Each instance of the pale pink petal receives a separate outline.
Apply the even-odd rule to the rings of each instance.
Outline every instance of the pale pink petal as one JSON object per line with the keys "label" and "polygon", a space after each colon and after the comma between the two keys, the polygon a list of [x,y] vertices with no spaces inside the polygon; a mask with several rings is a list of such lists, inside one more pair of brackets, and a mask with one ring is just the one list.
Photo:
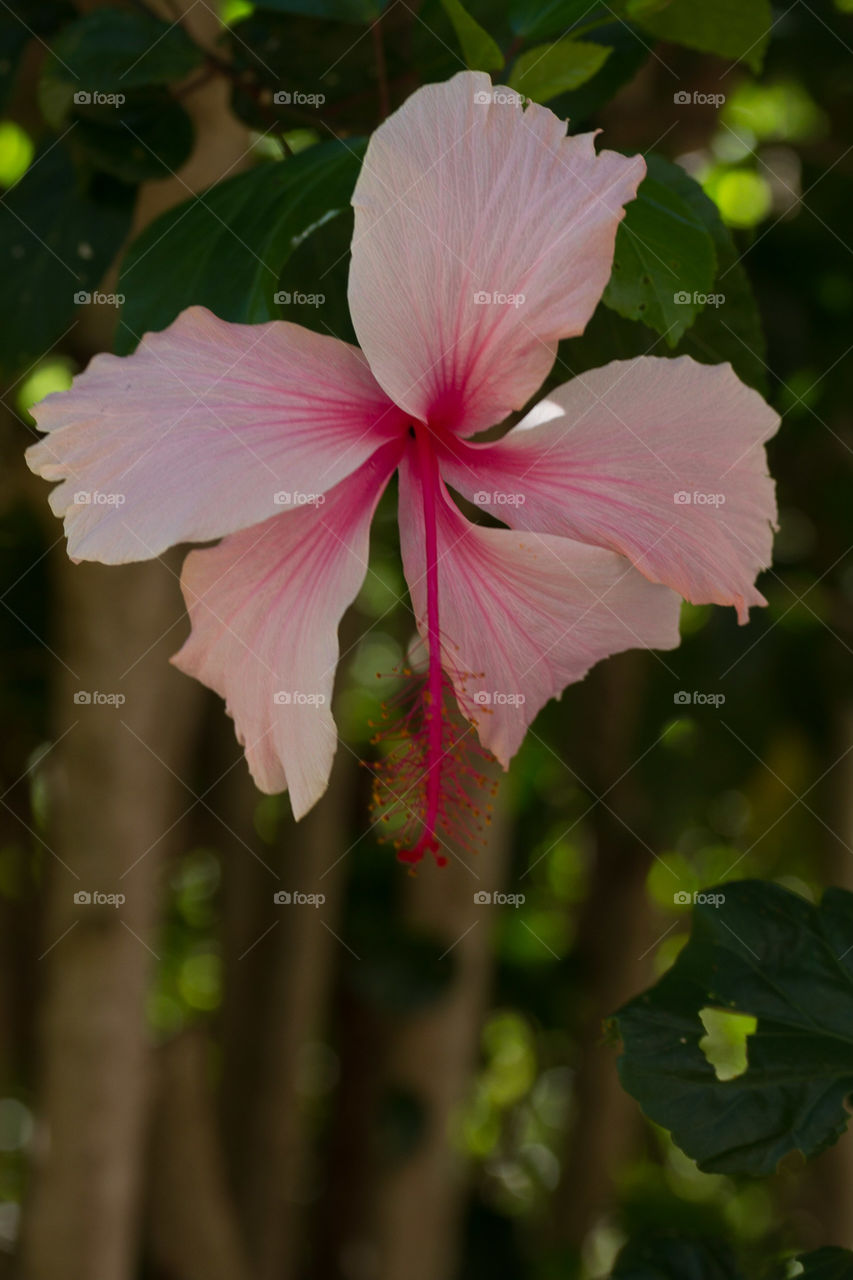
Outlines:
{"label": "pale pink petal", "polygon": [[[438,591],[443,665],[453,681],[462,711],[476,722],[481,741],[506,768],[541,706],[607,656],[631,648],[673,649],[679,642],[679,599],[672,590],[650,583],[617,553],[552,535],[527,534],[472,525],[442,491],[438,501],[437,539]],[[403,564],[419,629],[426,639],[426,571],[423,512],[419,483],[409,462],[400,471],[400,517]]]}
{"label": "pale pink petal", "polygon": [[652,581],[665,583],[693,603],[734,604],[743,623],[750,606],[766,603],[753,584],[757,573],[770,564],[776,511],[773,481],[768,477],[764,442],[776,432],[780,418],[757,393],[740,382],[729,365],[706,366],[685,356],[674,359],[645,357],[609,365],[584,374],[550,393],[500,443],[478,447],[456,442],[441,465],[448,483],[514,528],[531,529],[579,539],[622,552]]}
{"label": "pale pink petal", "polygon": [[65,517],[69,553],[73,558],[115,563],[152,557],[182,541],[207,541],[253,524],[327,490],[358,467],[381,444],[400,432],[402,416],[377,385],[360,351],[342,342],[286,322],[241,325],[224,322],[202,307],[190,307],[164,332],[148,334],[131,357],[98,354],[69,390],[51,395],[32,410],[40,429],[49,434],[26,453],[30,469],[49,480],[63,481],[49,496],[54,513]]}
{"label": "pale pink petal", "polygon": [[336,747],[336,732],[330,704],[339,652],[337,631],[341,616],[358,593],[367,569],[370,519],[398,458],[397,446],[389,444],[315,506],[301,508],[226,537],[216,548],[191,551],[184,565],[182,586],[192,625],[191,636],[173,660],[178,667],[218,692],[225,700],[257,786],[268,794],[289,789],[294,816],[301,817],[325,790]]}
{"label": "pale pink petal", "polygon": [[[483,72],[462,72],[446,83],[423,86],[372,135],[353,199],[355,218],[349,298],[354,325],[374,374],[391,397],[414,417],[465,435],[496,423],[529,400],[553,364],[558,339],[582,332],[610,276],[616,228],[646,169],[642,158],[595,151],[593,133],[566,138],[566,123],[541,105],[520,106],[519,94],[493,85]],[[478,293],[506,300],[478,303]]]}

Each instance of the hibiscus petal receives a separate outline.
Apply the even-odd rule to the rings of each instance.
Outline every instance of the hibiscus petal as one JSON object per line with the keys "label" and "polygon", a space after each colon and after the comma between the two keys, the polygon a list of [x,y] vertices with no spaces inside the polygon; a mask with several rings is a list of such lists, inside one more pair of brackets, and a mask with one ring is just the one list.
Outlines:
{"label": "hibiscus petal", "polygon": [[181,583],[192,625],[191,635],[172,662],[223,696],[258,788],[271,794],[288,788],[295,817],[300,818],[326,789],[337,742],[331,702],[339,651],[337,629],[341,616],[358,593],[367,569],[370,524],[375,507],[399,457],[398,445],[388,445],[375,454],[361,469],[326,495],[323,502],[271,518],[260,525],[228,536],[216,548],[191,551],[185,562]]}
{"label": "hibiscus petal", "polygon": [[250,326],[224,322],[202,307],[191,307],[163,332],[148,334],[131,357],[98,354],[69,390],[51,395],[31,411],[46,437],[27,451],[30,468],[48,480],[63,481],[49,496],[54,513],[64,517],[71,557],[113,563],[151,558],[180,541],[206,541],[249,526],[329,488],[360,466],[372,451],[399,431],[403,417],[378,386],[359,350],[342,342],[283,321]]}
{"label": "hibiscus petal", "polygon": [[582,332],[610,276],[616,229],[646,170],[643,159],[594,150],[594,134],[566,137],[566,122],[538,104],[522,107],[518,93],[493,86],[485,73],[462,72],[448,82],[419,88],[372,136],[354,194],[355,218],[349,297],[354,326],[375,375],[390,396],[416,418],[465,434],[490,426],[524,404],[545,379],[556,353],[557,340]]}
{"label": "hibiscus petal", "polygon": [[[540,708],[568,685],[583,678],[595,662],[631,647],[669,649],[678,646],[679,598],[668,588],[650,583],[618,553],[559,537],[476,526],[467,520],[442,490],[437,502],[438,591],[443,665],[453,680],[461,710],[476,723],[481,741],[506,768]],[[400,472],[400,517],[403,563],[421,636],[427,637],[425,533],[419,482],[408,462]]]}
{"label": "hibiscus petal", "polygon": [[726,365],[706,366],[686,356],[673,359],[643,357],[590,371],[549,393],[505,439],[487,447],[456,443],[441,467],[449,484],[512,526],[576,538],[620,551],[650,580],[667,584],[691,602],[735,605],[741,622],[747,621],[749,607],[766,603],[753,584],[757,573],[771,562],[773,525],[776,513],[773,481],[768,477],[764,442],[778,430],[779,416]]}

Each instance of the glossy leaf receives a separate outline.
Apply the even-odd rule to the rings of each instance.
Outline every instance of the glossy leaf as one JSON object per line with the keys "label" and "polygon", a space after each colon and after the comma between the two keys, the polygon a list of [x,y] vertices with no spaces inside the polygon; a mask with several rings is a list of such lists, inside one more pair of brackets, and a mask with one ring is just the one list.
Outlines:
{"label": "glossy leaf", "polygon": [[526,96],[543,103],[562,93],[575,89],[589,80],[601,69],[611,52],[610,48],[592,42],[564,39],[549,45],[537,45],[521,54],[514,65],[509,81],[510,86]]}
{"label": "glossy leaf", "polygon": [[700,5],[693,0],[672,0],[669,4],[657,11],[643,10],[631,14],[634,20],[647,31],[659,39],[683,45],[689,48],[731,59],[742,60],[754,70],[760,70],[773,22],[770,0],[705,0]]}
{"label": "glossy leaf", "polygon": [[116,348],[121,352],[131,351],[145,331],[165,328],[186,306],[203,303],[223,319],[252,323],[278,317],[283,313],[275,300],[281,271],[294,249],[316,227],[347,208],[361,159],[358,145],[332,142],[318,145],[288,161],[262,165],[219,184],[159,216],[132,245],[121,268],[120,291],[127,296]]}
{"label": "glossy leaf", "polygon": [[695,318],[711,290],[716,270],[716,257],[713,240],[703,221],[680,193],[668,168],[650,165],[636,199],[627,206],[626,215],[617,232],[612,275],[603,296],[605,304],[627,318],[642,321],[664,336],[669,346],[674,347]]}
{"label": "glossy leaf", "polygon": [[471,15],[459,0],[441,0],[442,5],[452,24],[468,68],[475,70],[494,71],[501,69],[504,64],[504,57],[499,47],[494,40]]}
{"label": "glossy leaf", "polygon": [[650,171],[659,176],[667,174],[670,185],[701,220],[714,242],[717,260],[717,271],[712,290],[716,302],[703,308],[679,345],[679,350],[692,355],[704,363],[730,362],[741,380],[766,394],[767,384],[766,349],[761,319],[750,281],[742,264],[732,234],[722,221],[717,207],[696,181],[679,166],[652,154],[647,159]]}
{"label": "glossy leaf", "polygon": [[[836,1141],[848,1125],[845,1102],[853,1087],[853,892],[829,888],[819,907],[771,882],[745,881],[722,885],[694,907],[691,937],[673,966],[653,988],[628,1003],[612,1020],[625,1048],[618,1064],[622,1083],[652,1120],[671,1131],[674,1141],[707,1172],[770,1175],[784,1156],[798,1150],[811,1157]],[[720,1080],[699,1045],[706,1032],[699,1013],[708,1007],[757,1017],[757,1029],[747,1040],[747,1071],[733,1079]]]}
{"label": "glossy leaf", "polygon": [[54,41],[45,63],[39,88],[40,103],[46,119],[55,126],[59,125],[75,105],[110,106],[110,102],[98,102],[98,98],[126,95],[136,87],[166,84],[185,76],[201,64],[205,55],[179,24],[164,22],[144,12],[103,8],[89,13],[63,29]]}
{"label": "glossy leaf", "polygon": [[68,152],[61,144],[53,144],[38,154],[26,174],[0,203],[0,307],[6,316],[14,316],[14,323],[6,324],[1,365],[4,373],[14,374],[45,354],[73,323],[76,295],[93,292],[128,234],[133,207],[134,191],[104,176],[96,176],[87,186],[75,170]]}

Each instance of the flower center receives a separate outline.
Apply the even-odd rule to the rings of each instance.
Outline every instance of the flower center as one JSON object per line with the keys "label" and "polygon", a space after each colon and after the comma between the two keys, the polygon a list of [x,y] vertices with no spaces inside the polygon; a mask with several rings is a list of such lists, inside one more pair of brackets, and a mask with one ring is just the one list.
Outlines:
{"label": "flower center", "polygon": [[448,861],[442,850],[450,840],[468,850],[483,836],[492,805],[479,806],[475,798],[488,779],[481,766],[492,758],[480,745],[474,725],[460,713],[453,683],[443,670],[440,613],[438,535],[439,469],[429,430],[419,423],[412,431],[421,491],[426,569],[426,644],[429,658],[425,674],[404,671],[407,683],[397,698],[383,704],[373,743],[388,742],[389,751],[375,767],[373,809],[392,830],[391,838],[401,861],[415,865],[429,852],[441,867]]}

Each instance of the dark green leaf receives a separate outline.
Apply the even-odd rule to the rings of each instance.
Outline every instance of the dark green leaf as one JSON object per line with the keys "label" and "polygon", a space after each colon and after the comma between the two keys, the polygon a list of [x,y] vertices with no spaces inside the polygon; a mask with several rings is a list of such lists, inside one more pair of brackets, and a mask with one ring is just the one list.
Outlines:
{"label": "dark green leaf", "polygon": [[552,110],[560,116],[570,120],[574,131],[609,102],[622,87],[632,81],[639,70],[651,56],[647,39],[641,39],[629,24],[619,21],[597,28],[594,34],[595,42],[609,47],[612,51],[601,69],[580,88],[561,95],[550,104]]}
{"label": "dark green leaf", "polygon": [[798,1260],[803,1268],[800,1280],[853,1280],[853,1254],[849,1250],[838,1247],[826,1247],[802,1256]]}
{"label": "dark green leaf", "polygon": [[193,147],[194,135],[192,123],[185,110],[161,86],[129,92],[126,103],[118,109],[86,106],[75,109],[74,115],[77,122],[71,138],[74,146],[81,149],[89,163],[131,184],[164,177],[178,169],[188,157]]}
{"label": "dark green leaf", "polygon": [[718,1242],[686,1240],[673,1237],[664,1236],[647,1240],[631,1241],[621,1250],[610,1280],[744,1280],[728,1245]]}
{"label": "dark green leaf", "polygon": [[[132,349],[145,331],[163,329],[189,304],[203,304],[226,320],[255,323],[281,315],[275,300],[280,273],[296,247],[314,228],[348,207],[364,145],[331,142],[313,147],[286,162],[263,165],[225,181],[162,215],[134,242],[124,260],[119,288],[126,298],[117,348],[122,354]],[[321,283],[315,292],[325,292]]]}
{"label": "dark green leaf", "polygon": [[603,296],[604,303],[627,318],[642,321],[664,336],[668,344],[674,347],[705,303],[714,281],[716,262],[714,243],[703,221],[674,187],[666,170],[657,168],[648,173],[617,232],[612,275]]}
{"label": "dark green leaf", "polygon": [[[670,1130],[676,1143],[707,1172],[770,1175],[787,1153],[798,1150],[811,1157],[837,1140],[847,1127],[846,1099],[853,1088],[853,893],[829,888],[819,907],[772,883],[746,881],[726,884],[711,892],[724,902],[705,901],[694,907],[691,939],[659,984],[625,1006],[612,1021],[625,1046],[618,1064],[622,1083],[652,1120]],[[747,1070],[733,1079],[720,1080],[699,1043],[707,1038],[700,1012],[709,1008],[755,1016],[758,1028],[747,1038]]]}
{"label": "dark green leaf", "polygon": [[574,25],[581,23],[585,25],[606,12],[604,7],[588,0],[513,0],[509,12],[509,20],[513,31],[529,40],[538,40],[565,36]]}
{"label": "dark green leaf", "polygon": [[611,52],[609,47],[589,42],[564,39],[551,44],[535,46],[520,55],[514,66],[508,84],[524,95],[541,102],[546,102],[560,94],[576,88],[589,80],[601,69]]}
{"label": "dark green leaf", "polygon": [[670,4],[656,12],[636,12],[631,15],[644,29],[658,38],[704,52],[744,61],[754,70],[760,70],[773,21],[770,0],[704,0],[697,4],[695,0],[671,0]]}
{"label": "dark green leaf", "polygon": [[39,88],[40,103],[46,119],[55,126],[59,125],[74,105],[110,106],[114,103],[98,101],[99,97],[126,96],[130,90],[142,86],[165,84],[185,76],[203,62],[204,52],[195,45],[180,25],[167,23],[143,12],[104,8],[95,10],[63,29],[54,42],[45,63]]}
{"label": "dark green leaf", "polygon": [[652,154],[648,159],[649,172],[661,178],[665,173],[671,186],[702,221],[714,241],[718,266],[712,292],[720,305],[706,305],[679,345],[680,350],[705,363],[730,362],[741,379],[761,392],[766,392],[765,344],[761,320],[750,282],[742,265],[731,233],[722,221],[716,205],[681,167]]}
{"label": "dark green leaf", "polygon": [[442,5],[452,24],[467,65],[471,70],[496,71],[504,66],[504,57],[499,47],[491,36],[471,15],[459,0],[441,0]]}
{"label": "dark green leaf", "polygon": [[84,187],[63,145],[53,144],[40,153],[17,185],[0,202],[0,306],[6,316],[14,316],[14,323],[7,324],[2,351],[3,372],[10,374],[21,370],[45,354],[72,323],[76,293],[94,291],[129,231],[134,192],[102,174]]}

